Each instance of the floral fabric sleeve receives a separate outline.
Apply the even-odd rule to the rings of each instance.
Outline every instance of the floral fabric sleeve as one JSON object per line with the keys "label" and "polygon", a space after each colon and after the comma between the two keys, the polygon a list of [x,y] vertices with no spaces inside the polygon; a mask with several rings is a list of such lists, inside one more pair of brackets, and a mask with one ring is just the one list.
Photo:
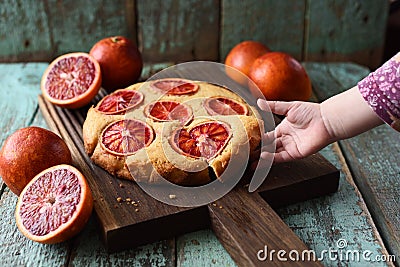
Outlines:
{"label": "floral fabric sleeve", "polygon": [[358,87],[361,94],[366,101],[382,120],[398,131],[400,131],[400,53],[392,58],[375,71],[371,73],[365,78],[358,83]]}

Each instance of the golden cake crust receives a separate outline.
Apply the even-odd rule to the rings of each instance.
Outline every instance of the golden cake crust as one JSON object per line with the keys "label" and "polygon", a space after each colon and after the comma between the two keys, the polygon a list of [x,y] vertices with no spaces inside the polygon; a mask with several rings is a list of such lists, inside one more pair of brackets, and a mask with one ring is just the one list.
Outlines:
{"label": "golden cake crust", "polygon": [[[83,137],[85,149],[95,164],[103,168],[111,174],[124,179],[133,180],[138,182],[157,183],[163,178],[173,183],[181,185],[200,185],[211,181],[214,176],[218,178],[222,175],[233,158],[248,161],[250,156],[258,149],[261,139],[262,121],[254,107],[249,106],[236,94],[220,86],[202,82],[196,82],[190,81],[199,85],[199,89],[196,93],[185,95],[163,95],[151,88],[149,83],[138,83],[123,90],[138,90],[144,94],[143,102],[136,106],[125,115],[110,115],[102,113],[95,107],[90,108],[83,126]],[[189,130],[200,124],[214,121],[222,123],[230,128],[231,136],[223,149],[211,159],[188,157],[176,149],[172,143],[173,136],[177,129],[183,128]],[[106,150],[101,144],[101,135],[104,129],[113,122],[125,119],[133,119],[145,122],[154,130],[154,140],[146,147],[127,157],[113,154]],[[146,106],[158,100],[171,100],[188,105],[192,109],[193,118],[188,124],[183,126],[177,121],[156,122],[146,116],[144,110]],[[249,111],[247,115],[209,115],[204,107],[204,100],[215,96],[225,97],[246,105]],[[210,175],[210,168],[216,175]]]}

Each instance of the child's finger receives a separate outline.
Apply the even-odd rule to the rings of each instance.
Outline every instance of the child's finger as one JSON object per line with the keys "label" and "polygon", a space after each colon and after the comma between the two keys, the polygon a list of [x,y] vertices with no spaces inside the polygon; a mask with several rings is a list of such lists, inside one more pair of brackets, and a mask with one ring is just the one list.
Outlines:
{"label": "child's finger", "polygon": [[270,111],[278,115],[286,115],[292,105],[292,102],[274,101],[267,101],[263,99],[258,99],[257,102],[257,104],[261,110],[268,111]]}

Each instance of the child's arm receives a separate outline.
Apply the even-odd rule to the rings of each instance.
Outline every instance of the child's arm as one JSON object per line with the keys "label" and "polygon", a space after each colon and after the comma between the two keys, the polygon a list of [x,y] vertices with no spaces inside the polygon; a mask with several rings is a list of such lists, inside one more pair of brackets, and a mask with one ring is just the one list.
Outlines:
{"label": "child's arm", "polygon": [[[338,140],[352,137],[379,125],[384,121],[400,132],[400,52],[377,70],[369,75],[349,90],[328,99],[320,104],[307,102],[286,102],[258,100],[258,104],[261,109],[281,115],[285,115],[285,119],[278,125],[274,131],[264,134],[269,143],[275,137],[276,149],[274,157],[275,162],[279,162],[302,158],[318,151],[327,145]],[[261,157],[268,158],[268,152],[262,152]]]}
{"label": "child's arm", "polygon": [[362,97],[357,86],[355,86],[349,90],[334,96],[321,103],[321,116],[324,122],[324,124],[331,138],[331,142],[352,137],[368,130],[382,124],[382,121]]}
{"label": "child's arm", "polygon": [[[258,100],[258,104],[260,108],[267,111],[269,109],[274,113],[280,115],[284,115],[285,119],[276,127],[273,133],[267,133],[265,136],[271,140],[266,141],[270,143],[272,138],[275,138],[276,149],[274,157],[274,162],[282,162],[302,158],[312,154],[318,151],[327,145],[338,140],[348,138],[356,135],[383,123],[380,119],[364,100],[359,92],[357,86],[325,101],[320,104],[308,102],[286,102]],[[263,152],[261,157],[268,158],[267,152]]]}

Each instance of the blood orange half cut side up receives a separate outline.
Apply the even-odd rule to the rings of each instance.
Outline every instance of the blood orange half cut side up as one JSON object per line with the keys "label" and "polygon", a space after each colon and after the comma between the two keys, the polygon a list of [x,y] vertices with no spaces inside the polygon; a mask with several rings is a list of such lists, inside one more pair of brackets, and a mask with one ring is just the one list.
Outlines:
{"label": "blood orange half cut side up", "polygon": [[141,92],[134,90],[130,90],[122,89],[114,92],[106,96],[101,100],[97,106],[97,110],[105,114],[112,115],[121,114],[125,114],[128,109],[132,109],[138,105],[142,102],[144,97]]}
{"label": "blood orange half cut side up", "polygon": [[144,111],[146,116],[156,121],[162,122],[178,120],[184,125],[188,123],[193,117],[193,113],[190,107],[184,104],[174,101],[157,101],[147,105]]}
{"label": "blood orange half cut side up", "polygon": [[101,146],[108,152],[114,155],[119,156],[128,156],[133,154],[139,150],[147,146],[152,142],[154,138],[154,134],[153,130],[150,126],[143,122],[138,120],[130,119],[124,119],[112,123],[105,128],[101,134]]}
{"label": "blood orange half cut side up", "polygon": [[204,107],[205,107],[209,115],[247,115],[248,113],[248,109],[246,105],[225,97],[210,97],[212,98],[207,98],[204,103]]}
{"label": "blood orange half cut side up", "polygon": [[96,60],[93,57],[86,53],[80,52],[76,52],[63,55],[55,59],[47,68],[42,76],[41,85],[42,94],[48,101],[56,105],[67,108],[79,108],[88,104],[97,94],[101,86],[101,75],[100,66]]}
{"label": "blood orange half cut side up", "polygon": [[232,136],[230,126],[224,123],[215,121],[208,121],[194,126],[190,130],[184,129],[177,129],[172,137],[172,146],[178,151],[189,157],[196,158],[204,158],[209,161],[219,154],[224,148]]}
{"label": "blood orange half cut side up", "polygon": [[16,208],[15,216],[17,225],[20,231],[28,238],[37,242],[49,244],[57,243],[65,241],[72,237],[82,230],[86,224],[91,214],[93,206],[93,198],[89,187],[84,176],[74,167],[64,164],[54,166],[43,171],[37,175],[31,180],[20,194]]}
{"label": "blood orange half cut side up", "polygon": [[151,83],[151,87],[158,91],[160,91],[168,95],[183,95],[196,93],[198,91],[199,87],[198,85],[190,81],[185,79],[175,78],[165,78],[167,79],[163,79],[157,80]]}

